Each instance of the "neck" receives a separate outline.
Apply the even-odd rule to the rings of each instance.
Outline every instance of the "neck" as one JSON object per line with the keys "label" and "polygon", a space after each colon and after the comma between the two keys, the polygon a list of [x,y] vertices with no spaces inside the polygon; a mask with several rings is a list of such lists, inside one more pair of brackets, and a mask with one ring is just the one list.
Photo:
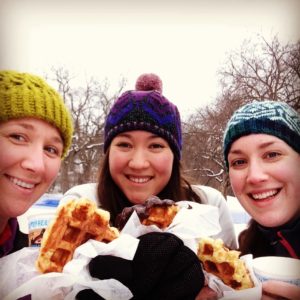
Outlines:
{"label": "neck", "polygon": [[295,226],[300,223],[300,218],[299,216],[295,218],[294,218],[288,222],[282,225],[275,227],[266,227],[259,224],[258,225],[261,229],[271,231],[276,232],[280,230],[291,229]]}
{"label": "neck", "polygon": [[0,235],[2,233],[6,226],[8,222],[8,218],[2,218],[1,216],[0,221]]}

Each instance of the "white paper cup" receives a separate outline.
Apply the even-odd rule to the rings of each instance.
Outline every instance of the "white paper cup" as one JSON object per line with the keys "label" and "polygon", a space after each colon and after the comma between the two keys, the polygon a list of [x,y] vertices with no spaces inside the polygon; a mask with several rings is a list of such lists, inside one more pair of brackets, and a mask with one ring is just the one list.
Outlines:
{"label": "white paper cup", "polygon": [[29,246],[32,247],[40,247],[43,235],[50,222],[52,221],[55,216],[55,211],[51,211],[53,212],[38,213],[29,215],[28,218],[28,232]]}
{"label": "white paper cup", "polygon": [[253,269],[256,276],[261,282],[268,280],[277,280],[286,282],[300,286],[300,260],[292,258],[286,257],[266,256],[268,257],[261,257],[253,259]]}

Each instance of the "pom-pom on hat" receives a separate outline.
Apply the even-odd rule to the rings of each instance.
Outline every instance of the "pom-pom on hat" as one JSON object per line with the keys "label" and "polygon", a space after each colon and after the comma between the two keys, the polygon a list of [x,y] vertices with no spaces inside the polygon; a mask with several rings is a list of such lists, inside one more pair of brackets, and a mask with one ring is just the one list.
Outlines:
{"label": "pom-pom on hat", "polygon": [[267,101],[256,101],[247,104],[235,111],[235,112],[229,121],[224,132],[223,145],[224,156],[227,168],[228,170],[228,154],[233,142],[243,136],[251,134],[259,134],[261,133],[275,136],[285,142],[297,152],[300,153],[300,114],[285,102],[266,100]]}
{"label": "pom-pom on hat", "polygon": [[64,144],[63,154],[62,157],[65,157],[72,141],[73,127],[71,115],[63,101],[60,95],[41,78],[37,76],[27,73],[21,73],[14,71],[0,71],[0,122],[18,118],[31,117],[41,119],[55,126],[59,131],[62,137]]}
{"label": "pom-pom on hat", "polygon": [[162,93],[162,82],[160,78],[160,77],[155,74],[151,73],[147,74],[143,74],[139,76],[136,82],[135,89],[137,90],[148,91],[155,90],[161,93]]}
{"label": "pom-pom on hat", "polygon": [[181,124],[180,117],[177,107],[162,95],[162,81],[156,74],[142,74],[137,80],[136,85],[136,90],[126,91],[116,100],[110,111],[106,120],[105,127],[104,150],[106,152],[113,138],[119,134],[127,131],[140,130],[151,132],[165,139],[169,144],[174,154],[180,159],[182,146]]}

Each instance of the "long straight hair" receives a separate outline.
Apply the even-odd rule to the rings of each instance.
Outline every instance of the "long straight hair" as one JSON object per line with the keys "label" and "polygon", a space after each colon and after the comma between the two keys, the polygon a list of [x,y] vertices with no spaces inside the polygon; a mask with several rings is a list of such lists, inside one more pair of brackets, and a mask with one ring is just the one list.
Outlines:
{"label": "long straight hair", "polygon": [[[116,184],[112,178],[109,169],[109,148],[105,155],[103,160],[100,164],[100,171],[98,180],[97,193],[99,204],[102,208],[110,212],[110,219],[112,224],[114,224],[116,216],[126,207],[134,205],[129,201],[121,190]],[[174,157],[172,169],[172,173],[169,181],[162,191],[158,195],[154,195],[162,199],[170,199],[176,202],[182,200],[187,200],[202,203],[200,197],[193,190],[190,183],[188,181],[181,173],[181,164],[179,159],[174,154]]]}

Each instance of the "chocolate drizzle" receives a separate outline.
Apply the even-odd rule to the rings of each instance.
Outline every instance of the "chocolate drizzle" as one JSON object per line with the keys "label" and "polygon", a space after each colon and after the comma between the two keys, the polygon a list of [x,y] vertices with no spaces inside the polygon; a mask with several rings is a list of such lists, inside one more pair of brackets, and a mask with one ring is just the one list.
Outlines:
{"label": "chocolate drizzle", "polygon": [[134,211],[136,212],[141,222],[145,219],[149,217],[150,210],[152,207],[161,206],[171,206],[175,204],[175,201],[169,199],[165,199],[163,200],[156,196],[151,196],[142,204],[137,204],[130,207],[125,207],[121,213],[117,215],[116,220],[116,226],[119,230],[123,229],[123,228],[133,212]]}

